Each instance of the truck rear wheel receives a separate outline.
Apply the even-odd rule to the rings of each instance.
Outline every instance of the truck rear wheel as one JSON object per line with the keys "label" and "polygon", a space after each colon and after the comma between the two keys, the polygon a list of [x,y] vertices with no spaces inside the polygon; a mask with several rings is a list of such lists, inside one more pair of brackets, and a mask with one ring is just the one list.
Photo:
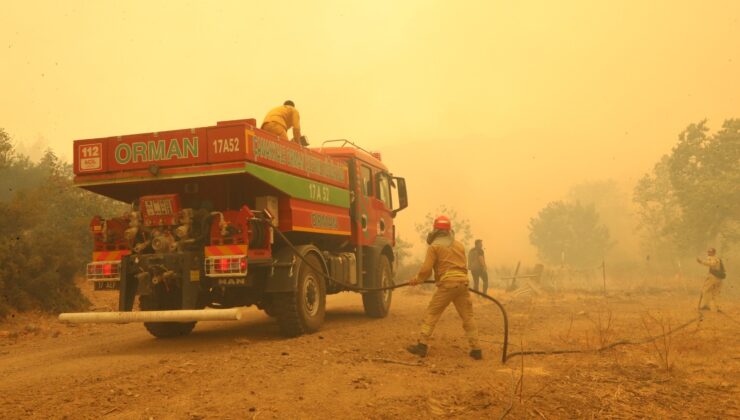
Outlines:
{"label": "truck rear wheel", "polygon": [[277,316],[274,304],[271,299],[271,301],[269,302],[263,302],[261,306],[258,307],[263,310],[267,316],[274,318]]}
{"label": "truck rear wheel", "polygon": [[[189,334],[195,326],[196,322],[179,323],[175,322],[145,322],[144,325],[149,333],[158,338],[167,338],[181,336]],[[140,307],[141,311],[166,310],[180,309],[180,297],[178,293],[169,293],[158,295],[141,295],[139,299]]]}
{"label": "truck rear wheel", "polygon": [[320,268],[320,260],[314,255],[308,254],[299,271],[295,292],[274,294],[271,312],[274,312],[282,333],[287,336],[293,337],[318,331],[323,323],[325,316],[326,293],[325,280],[323,276],[310,267]]}
{"label": "truck rear wheel", "polygon": [[[367,292],[362,295],[363,304],[366,315],[375,318],[385,318],[389,312],[392,299],[392,290],[390,290]],[[376,272],[377,280],[375,284],[381,287],[393,286],[391,266],[387,256],[381,254]]]}

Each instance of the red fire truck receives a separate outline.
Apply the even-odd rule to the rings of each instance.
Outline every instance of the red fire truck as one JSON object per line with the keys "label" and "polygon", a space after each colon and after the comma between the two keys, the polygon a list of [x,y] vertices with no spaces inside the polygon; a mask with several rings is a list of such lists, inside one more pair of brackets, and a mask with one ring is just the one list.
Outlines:
{"label": "red fire truck", "polygon": [[258,129],[254,119],[220,121],[214,126],[74,141],[74,182],[78,187],[130,204],[130,210],[122,216],[105,220],[95,216],[90,225],[94,241],[92,261],[87,267],[87,278],[99,289],[119,289],[119,312],[63,314],[59,318],[69,322],[143,322],[149,332],[158,338],[188,334],[200,320],[240,319],[242,307],[255,305],[276,319],[284,335],[293,336],[317,331],[324,321],[326,294],[360,290],[366,315],[384,318],[390,309],[392,291],[362,291],[392,285],[395,237],[394,216],[407,206],[405,179],[391,175],[378,153],[370,153],[346,140],[327,141],[319,148],[305,148]]}

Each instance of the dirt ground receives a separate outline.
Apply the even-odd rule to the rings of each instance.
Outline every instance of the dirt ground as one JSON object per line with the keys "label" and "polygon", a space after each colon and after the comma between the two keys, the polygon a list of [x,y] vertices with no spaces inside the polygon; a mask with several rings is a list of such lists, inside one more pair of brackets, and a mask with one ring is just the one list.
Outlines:
{"label": "dirt ground", "polygon": [[[476,310],[484,345],[484,361],[470,360],[458,318],[451,306],[440,321],[429,356],[421,361],[403,350],[413,340],[431,291],[403,289],[395,293],[391,314],[383,320],[365,318],[359,294],[343,294],[329,297],[326,323],[319,333],[292,339],[282,339],[274,322],[260,311],[250,308],[245,321],[202,323],[187,337],[165,340],[153,339],[141,325],[61,325],[48,315],[18,315],[0,326],[0,418],[220,419],[289,418],[426,418],[437,416],[460,418],[675,418],[740,418],[740,303],[727,298],[723,303],[724,313],[705,313],[703,320],[653,343],[621,346],[599,353],[516,357],[501,365],[501,317],[493,304],[476,298]],[[512,350],[590,349],[622,339],[635,340],[666,331],[697,316],[695,296],[665,292],[648,295],[527,294],[509,295],[495,289],[492,294],[504,301],[510,315]],[[93,301],[100,311],[115,305],[112,292],[98,292]]]}

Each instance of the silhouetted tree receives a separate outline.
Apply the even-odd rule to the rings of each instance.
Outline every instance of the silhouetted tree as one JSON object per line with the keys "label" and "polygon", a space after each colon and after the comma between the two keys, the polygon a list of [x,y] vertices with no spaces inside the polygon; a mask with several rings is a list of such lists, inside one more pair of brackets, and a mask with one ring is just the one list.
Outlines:
{"label": "silhouetted tree", "polygon": [[601,261],[605,253],[612,245],[607,227],[602,224],[593,205],[583,206],[579,202],[571,203],[560,201],[550,203],[540,211],[538,215],[530,220],[529,227],[529,240],[538,250],[539,257],[544,261],[551,263],[558,263],[563,262],[577,266],[591,265]]}
{"label": "silhouetted tree", "polygon": [[5,168],[10,165],[12,159],[13,147],[10,136],[4,129],[0,128],[0,169]]}

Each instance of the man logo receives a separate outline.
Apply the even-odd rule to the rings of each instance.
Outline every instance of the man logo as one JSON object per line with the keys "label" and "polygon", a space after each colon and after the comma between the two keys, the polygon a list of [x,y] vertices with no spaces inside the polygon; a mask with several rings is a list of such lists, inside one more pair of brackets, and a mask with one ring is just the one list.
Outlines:
{"label": "man logo", "polygon": [[244,278],[221,278],[223,279],[218,279],[218,285],[221,286],[245,286],[246,284],[246,279]]}

